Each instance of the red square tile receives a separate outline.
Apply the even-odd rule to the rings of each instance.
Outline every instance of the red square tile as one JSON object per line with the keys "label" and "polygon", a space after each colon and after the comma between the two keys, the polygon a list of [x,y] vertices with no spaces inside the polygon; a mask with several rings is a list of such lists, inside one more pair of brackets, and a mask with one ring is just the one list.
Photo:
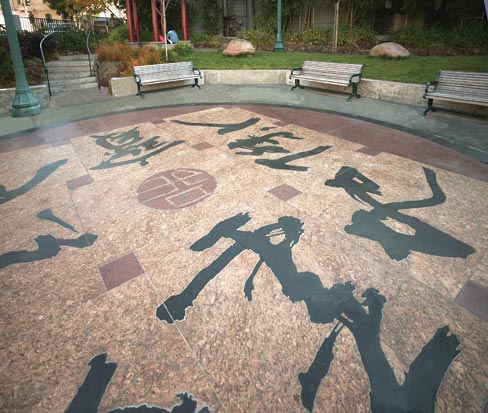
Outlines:
{"label": "red square tile", "polygon": [[287,201],[297,196],[302,193],[302,192],[287,184],[284,184],[279,186],[268,191],[269,192],[274,195],[280,199],[284,201]]}
{"label": "red square tile", "polygon": [[108,290],[112,289],[144,273],[144,270],[133,252],[125,256],[99,267],[100,272],[106,288]]}
{"label": "red square tile", "polygon": [[462,306],[472,313],[487,321],[488,321],[488,289],[476,283],[468,280],[459,293],[455,301],[458,304]]}

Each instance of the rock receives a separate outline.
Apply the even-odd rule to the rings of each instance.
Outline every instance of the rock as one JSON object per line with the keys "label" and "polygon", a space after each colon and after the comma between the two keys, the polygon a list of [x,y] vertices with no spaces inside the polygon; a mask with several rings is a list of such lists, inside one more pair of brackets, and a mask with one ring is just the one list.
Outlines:
{"label": "rock", "polygon": [[112,62],[101,62],[99,69],[101,84],[102,86],[106,87],[109,85],[111,77],[119,77],[120,73],[123,69],[123,64],[117,60]]}
{"label": "rock", "polygon": [[239,39],[232,39],[229,43],[223,52],[224,55],[229,56],[233,56],[246,55],[251,56],[255,51],[255,49],[251,43],[245,40]]}
{"label": "rock", "polygon": [[410,52],[402,46],[396,43],[391,42],[382,43],[377,45],[370,50],[369,55],[375,57],[384,56],[393,58],[404,57],[410,56]]}

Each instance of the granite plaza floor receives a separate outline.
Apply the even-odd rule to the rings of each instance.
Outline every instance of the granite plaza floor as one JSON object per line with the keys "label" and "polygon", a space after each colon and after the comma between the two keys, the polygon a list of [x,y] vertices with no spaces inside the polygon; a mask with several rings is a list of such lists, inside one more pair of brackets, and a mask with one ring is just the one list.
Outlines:
{"label": "granite plaza floor", "polygon": [[406,132],[349,117],[312,110],[266,105],[230,104],[163,107],[106,115],[20,134],[0,148],[0,213],[2,219],[0,257],[0,412],[18,413],[172,412],[176,413],[381,412],[481,412],[488,397],[488,165]]}

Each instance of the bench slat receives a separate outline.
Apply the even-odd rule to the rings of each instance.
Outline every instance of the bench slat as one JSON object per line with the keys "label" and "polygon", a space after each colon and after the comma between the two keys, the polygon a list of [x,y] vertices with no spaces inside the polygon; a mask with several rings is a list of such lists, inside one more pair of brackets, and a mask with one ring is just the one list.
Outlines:
{"label": "bench slat", "polygon": [[476,72],[444,71],[439,71],[435,86],[427,87],[423,97],[428,99],[428,106],[424,114],[428,112],[432,107],[432,100],[440,100],[481,105],[488,106],[488,73]]}
{"label": "bench slat", "polygon": [[357,85],[360,83],[362,71],[365,65],[359,64],[354,64],[327,62],[303,61],[301,69],[292,70],[292,73],[289,78],[295,80],[295,85],[292,89],[299,86],[299,81],[302,80],[329,84],[334,85],[347,87],[352,85],[353,89],[352,93],[349,99],[353,97],[360,97],[357,93]]}
{"label": "bench slat", "polygon": [[140,87],[144,85],[173,82],[171,81],[195,80],[195,86],[201,87],[198,84],[198,79],[201,78],[200,71],[193,68],[192,62],[177,62],[173,63],[158,64],[139,66],[134,66],[134,75],[138,88],[138,94],[142,95]]}

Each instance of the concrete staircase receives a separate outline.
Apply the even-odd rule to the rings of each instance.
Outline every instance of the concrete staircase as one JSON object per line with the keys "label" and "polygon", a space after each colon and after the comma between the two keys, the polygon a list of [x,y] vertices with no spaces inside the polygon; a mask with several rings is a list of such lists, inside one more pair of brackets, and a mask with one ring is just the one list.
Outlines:
{"label": "concrete staircase", "polygon": [[[88,55],[84,54],[82,55],[62,56],[56,61],[47,62],[51,91],[52,95],[62,92],[81,89],[94,88],[98,86],[95,73],[93,68],[93,76],[90,76],[90,69],[88,59]],[[93,59],[97,56],[92,56]],[[92,68],[93,66],[93,60],[92,61]]]}

